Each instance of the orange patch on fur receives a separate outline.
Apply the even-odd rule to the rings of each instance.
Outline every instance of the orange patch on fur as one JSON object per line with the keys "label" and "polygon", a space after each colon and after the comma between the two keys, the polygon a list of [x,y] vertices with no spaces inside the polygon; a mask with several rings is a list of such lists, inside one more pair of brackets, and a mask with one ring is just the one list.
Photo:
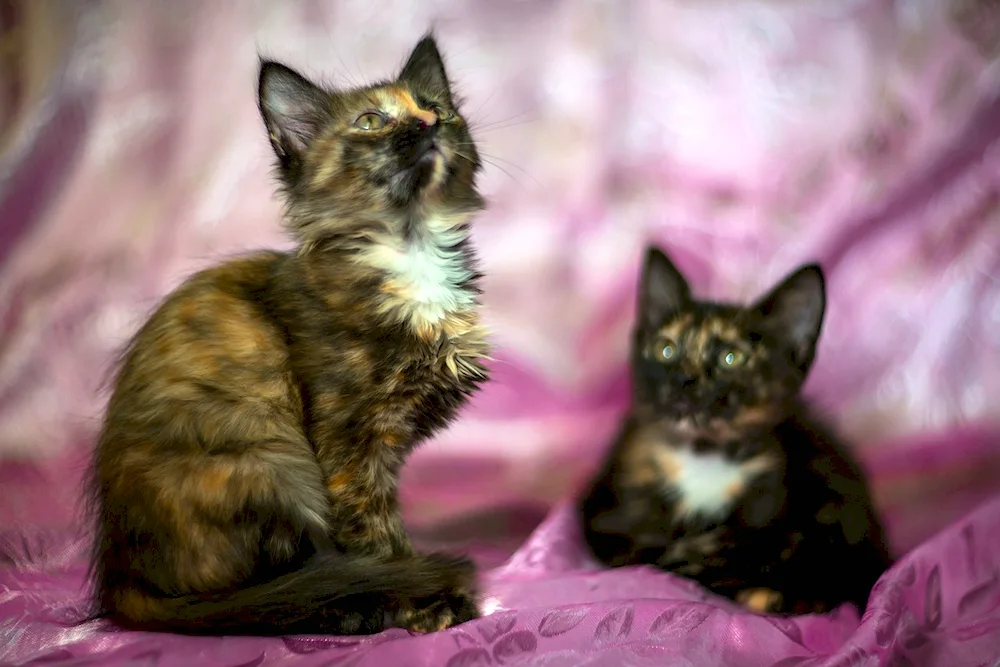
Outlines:
{"label": "orange patch on fur", "polygon": [[670,448],[664,446],[664,439],[653,429],[646,428],[634,435],[623,454],[624,474],[630,484],[638,486],[644,486],[655,483],[669,482],[675,479],[680,472],[680,465]]}
{"label": "orange patch on fur", "polygon": [[234,474],[234,466],[225,464],[210,465],[203,470],[198,471],[191,480],[191,492],[197,496],[199,502],[204,505],[212,505],[222,501],[224,495],[228,489]]}
{"label": "orange patch on fur", "polygon": [[185,560],[189,569],[179,568],[180,579],[193,589],[200,589],[220,587],[231,583],[233,576],[229,564],[224,564],[219,556],[220,550],[224,548],[225,540],[212,540],[210,546],[200,552],[196,558],[189,554]]}
{"label": "orange patch on fur", "polygon": [[758,613],[765,613],[779,606],[782,600],[781,593],[765,588],[751,588],[739,592],[736,596],[736,601],[749,610]]}
{"label": "orange patch on fur", "polygon": [[113,599],[117,611],[129,619],[135,621],[142,621],[156,618],[161,615],[162,605],[159,601],[135,589],[127,589],[115,593]]}
{"label": "orange patch on fur", "polygon": [[732,499],[736,498],[744,491],[745,487],[745,483],[741,480],[732,483],[726,487],[725,492],[726,496]]}
{"label": "orange patch on fur", "polygon": [[396,447],[401,444],[402,440],[397,433],[393,432],[386,432],[381,435],[381,439],[384,444],[389,447]]}
{"label": "orange patch on fur", "polygon": [[421,108],[408,90],[400,87],[392,87],[389,91],[393,97],[398,106],[411,116],[420,120],[427,125],[434,125],[438,120],[437,115],[432,111]]}
{"label": "orange patch on fur", "polygon": [[731,422],[735,429],[742,430],[748,427],[767,424],[775,419],[775,410],[773,405],[759,405],[757,406],[751,406],[741,407]]}
{"label": "orange patch on fur", "polygon": [[353,476],[350,472],[342,471],[330,476],[327,482],[327,487],[331,493],[338,495],[350,486]]}
{"label": "orange patch on fur", "polygon": [[381,286],[380,291],[384,294],[392,298],[402,301],[411,301],[413,298],[413,293],[411,287],[405,284],[401,284],[397,281],[392,279],[388,279]]}
{"label": "orange patch on fur", "polygon": [[649,448],[651,459],[661,479],[667,482],[671,482],[677,479],[681,472],[682,467],[673,450],[661,445],[654,445]]}
{"label": "orange patch on fur", "polygon": [[343,402],[339,394],[335,394],[331,392],[317,394],[312,400],[316,409],[324,413],[331,413],[343,408]]}

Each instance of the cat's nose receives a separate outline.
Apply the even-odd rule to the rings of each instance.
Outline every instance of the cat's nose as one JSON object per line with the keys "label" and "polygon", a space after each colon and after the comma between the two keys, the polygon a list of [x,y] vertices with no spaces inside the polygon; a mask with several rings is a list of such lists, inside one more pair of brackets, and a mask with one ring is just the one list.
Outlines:
{"label": "cat's nose", "polygon": [[438,121],[437,113],[421,110],[421,112],[415,115],[418,127],[422,130],[430,128],[436,129]]}
{"label": "cat's nose", "polygon": [[431,123],[426,123],[421,119],[417,119],[417,125],[420,132],[426,136],[435,136],[438,129],[436,118],[435,116]]}

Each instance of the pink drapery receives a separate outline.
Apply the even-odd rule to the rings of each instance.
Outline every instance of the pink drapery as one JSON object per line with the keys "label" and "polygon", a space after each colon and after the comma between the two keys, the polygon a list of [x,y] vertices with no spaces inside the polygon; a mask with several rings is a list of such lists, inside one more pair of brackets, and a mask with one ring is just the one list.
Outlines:
{"label": "pink drapery", "polygon": [[[996,103],[1000,10],[975,0],[888,2],[486,2],[468,3],[257,3],[2,2],[0,177],[0,520],[10,535],[59,535],[76,526],[76,484],[105,396],[99,389],[115,352],[156,300],[191,271],[242,249],[286,244],[276,223],[267,150],[252,96],[258,49],[341,84],[381,76],[397,66],[419,34],[433,22],[489,162],[483,183],[492,205],[475,232],[488,276],[485,303],[498,346],[494,380],[453,428],[422,449],[405,475],[404,501],[415,528],[457,519],[427,536],[466,544],[476,526],[486,562],[502,561],[550,505],[571,492],[595,465],[627,397],[624,359],[639,252],[648,239],[667,245],[704,295],[748,299],[797,262],[820,259],[830,275],[831,306],[810,391],[853,441],[873,477],[897,552],[909,550],[995,493],[1000,465],[995,418],[1000,400],[1000,291],[996,284],[1000,210],[1000,106]],[[493,522],[461,520],[461,515],[500,506],[522,508],[496,514]]]}

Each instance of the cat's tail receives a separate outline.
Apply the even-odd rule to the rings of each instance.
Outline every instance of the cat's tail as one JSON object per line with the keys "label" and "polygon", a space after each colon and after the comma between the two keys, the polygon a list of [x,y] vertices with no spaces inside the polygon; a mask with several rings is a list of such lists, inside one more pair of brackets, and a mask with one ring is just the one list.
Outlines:
{"label": "cat's tail", "polygon": [[299,569],[262,583],[221,593],[164,597],[152,595],[136,587],[124,588],[106,595],[103,614],[127,629],[195,634],[232,635],[343,634],[370,634],[383,630],[385,611],[397,611],[400,605],[432,605],[437,601],[447,602],[450,595],[473,595],[475,572],[472,563],[462,558],[432,554],[391,561],[379,561],[339,555],[316,556]]}

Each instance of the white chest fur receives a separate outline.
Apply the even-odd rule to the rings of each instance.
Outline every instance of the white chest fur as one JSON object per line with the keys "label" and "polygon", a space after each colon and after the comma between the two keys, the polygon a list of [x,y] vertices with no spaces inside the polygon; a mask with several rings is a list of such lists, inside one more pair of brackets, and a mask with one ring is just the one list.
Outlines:
{"label": "white chest fur", "polygon": [[450,314],[471,308],[475,304],[474,294],[462,285],[472,277],[462,250],[456,246],[465,239],[466,233],[449,225],[446,220],[431,219],[422,223],[410,238],[381,238],[361,254],[364,262],[386,272],[384,308],[413,326],[418,331],[435,326]]}
{"label": "white chest fur", "polygon": [[709,520],[724,518],[732,509],[736,502],[755,477],[772,467],[773,460],[765,454],[742,462],[733,460],[719,453],[698,453],[686,448],[671,448],[664,449],[659,455],[661,467],[667,472],[665,493],[677,503],[677,517],[683,521],[697,518]]}

